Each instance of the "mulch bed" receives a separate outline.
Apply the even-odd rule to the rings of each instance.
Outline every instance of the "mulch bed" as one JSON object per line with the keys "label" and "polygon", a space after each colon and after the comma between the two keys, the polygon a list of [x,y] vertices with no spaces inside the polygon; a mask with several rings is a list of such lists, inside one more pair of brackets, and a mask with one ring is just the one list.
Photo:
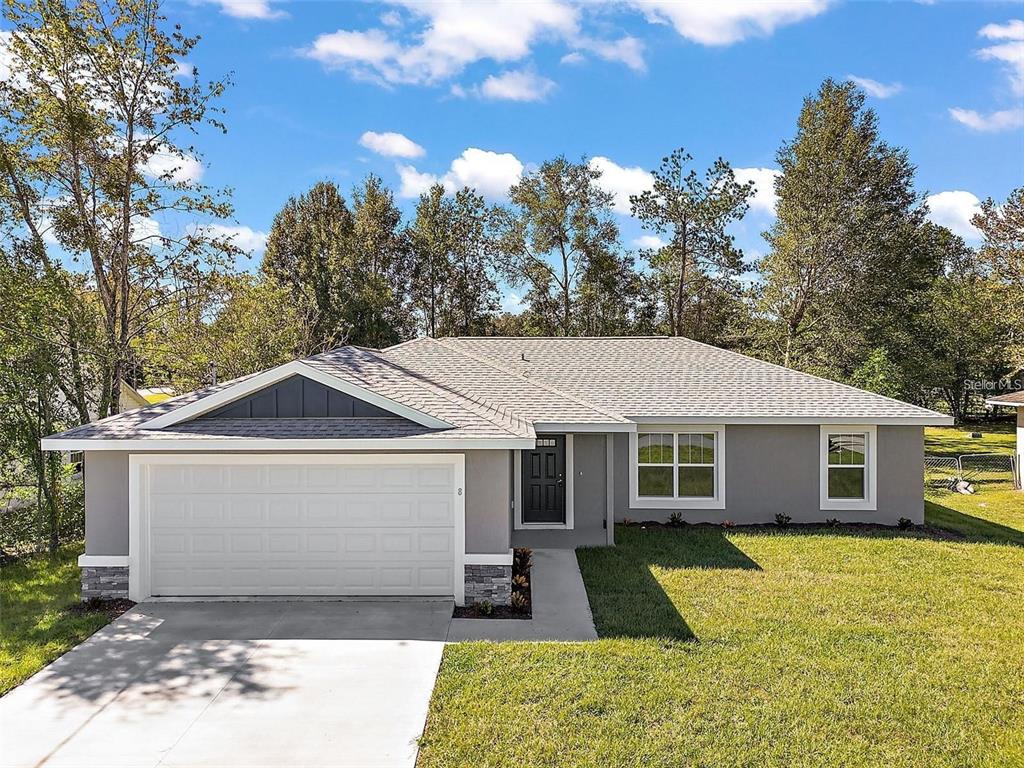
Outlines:
{"label": "mulch bed", "polygon": [[[532,567],[532,550],[525,548],[514,549],[512,572],[513,584],[512,588],[514,593],[522,594],[526,600],[525,609],[519,609],[508,606],[490,606],[489,612],[482,612],[480,604],[464,606],[455,606],[453,612],[453,618],[486,619],[532,619],[532,579],[530,579],[530,571]],[[518,576],[524,576],[526,580],[525,588],[519,586],[515,583]]]}
{"label": "mulch bed", "polygon": [[96,598],[73,605],[66,609],[67,614],[74,615],[104,613],[109,621],[113,621],[136,605],[134,601],[126,599],[111,599],[107,600]]}
{"label": "mulch bed", "polygon": [[784,526],[772,523],[736,525],[732,524],[697,523],[671,524],[658,521],[630,521],[623,523],[626,527],[647,528],[657,528],[669,530],[699,530],[720,529],[739,532],[760,532],[771,530],[802,532],[831,531],[838,533],[861,534],[868,532],[916,534],[951,541],[962,541],[968,539],[964,534],[929,524],[911,526],[907,528],[902,528],[874,523],[841,523],[833,526],[823,522],[809,523],[790,523]]}

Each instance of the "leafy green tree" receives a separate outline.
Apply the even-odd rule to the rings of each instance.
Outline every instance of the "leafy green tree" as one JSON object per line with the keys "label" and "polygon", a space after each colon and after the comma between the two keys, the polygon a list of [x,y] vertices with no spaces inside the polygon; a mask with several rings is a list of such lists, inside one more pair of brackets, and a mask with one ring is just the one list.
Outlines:
{"label": "leafy green tree", "polygon": [[[82,349],[95,348],[94,339],[101,327],[97,309],[85,290],[85,280],[56,267],[42,269],[30,241],[16,240],[0,246],[0,305],[5,309],[0,324],[0,447],[4,476],[27,474],[38,488],[38,511],[42,531],[51,550],[60,545],[63,516],[70,496],[61,456],[41,449],[40,439],[83,421],[73,400],[78,394],[76,390],[93,386],[105,362],[86,355],[80,359]],[[69,293],[76,301],[68,307]],[[72,313],[79,315],[69,322]],[[18,542],[27,546],[35,542]]]}
{"label": "leafy green tree", "polygon": [[979,251],[979,258],[985,272],[995,283],[1000,300],[1001,310],[1007,318],[1010,328],[1010,351],[1016,366],[1024,367],[1024,187],[1020,187],[1011,192],[1006,202],[999,206],[991,197],[982,203],[980,212],[972,218],[972,224],[982,232],[985,241]]}
{"label": "leafy green tree", "polygon": [[870,353],[867,358],[857,369],[851,378],[851,385],[889,397],[898,399],[905,397],[904,379],[903,370],[891,360],[888,351],[884,348],[875,348]]}
{"label": "leafy green tree", "polygon": [[391,191],[385,187],[379,177],[370,174],[353,193],[353,243],[348,265],[352,279],[352,287],[345,313],[351,329],[350,343],[376,348],[382,348],[412,336],[415,331],[415,319],[409,298],[412,264],[408,231],[402,223],[402,216]]}
{"label": "leafy green tree", "polygon": [[766,335],[758,340],[764,355],[785,365],[841,378],[849,376],[874,347],[886,346],[886,337],[920,309],[920,301],[936,271],[932,250],[920,239],[925,210],[913,188],[914,170],[904,150],[887,145],[879,136],[875,112],[864,107],[864,95],[852,84],[826,80],[815,95],[804,100],[794,140],[784,143],[777,156],[782,173],[776,178],[777,219],[766,237],[772,249],[759,265],[762,274],[757,308],[766,321],[761,327]]}
{"label": "leafy green tree", "polygon": [[655,173],[652,188],[630,198],[633,214],[650,230],[668,236],[669,243],[661,248],[645,252],[663,309],[663,319],[670,335],[685,335],[704,341],[717,341],[721,326],[716,324],[717,312],[708,311],[712,304],[719,306],[723,297],[738,294],[739,287],[735,280],[744,269],[742,254],[727,231],[728,226],[743,217],[749,207],[747,201],[753,191],[753,183],[739,184],[728,162],[720,158],[701,176],[693,169],[687,169],[693,158],[681,148],[664,158]]}
{"label": "leafy green tree", "polygon": [[435,184],[419,198],[410,232],[414,262],[411,293],[413,302],[422,315],[424,329],[427,336],[436,337],[443,313],[447,287],[451,281],[454,217],[453,205],[446,199],[444,186]]}
{"label": "leafy green tree", "polygon": [[5,238],[27,231],[32,253],[46,270],[56,273],[42,238],[53,237],[70,256],[87,264],[101,311],[103,376],[96,411],[99,417],[117,411],[119,386],[134,371],[133,343],[159,314],[161,306],[224,267],[238,252],[228,238],[207,227],[186,226],[176,235],[161,231],[158,221],[165,217],[208,220],[228,218],[232,211],[225,194],[199,184],[194,171],[200,161],[196,148],[180,141],[204,124],[223,131],[215,104],[227,84],[222,80],[205,83],[196,77],[186,86],[176,77],[180,61],[188,59],[198,40],[174,28],[168,31],[156,0],[85,0],[71,4],[46,0],[11,0],[4,4],[10,76],[0,84],[0,204]]}
{"label": "leafy green tree", "polygon": [[223,381],[254,373],[285,363],[305,353],[311,346],[310,336],[313,326],[296,303],[290,290],[271,280],[244,274],[220,277],[200,301],[183,302],[174,313],[165,314],[165,326],[155,329],[140,341],[140,354],[147,362],[147,373],[171,384],[179,391],[189,391],[210,384],[214,378]]}
{"label": "leafy green tree", "polygon": [[610,258],[619,248],[619,232],[611,213],[612,195],[599,186],[600,171],[583,162],[577,164],[559,157],[542,164],[509,190],[510,208],[504,211],[500,221],[502,262],[505,276],[513,286],[525,286],[531,325],[546,335],[571,335],[581,331],[577,308],[581,283],[588,274],[593,282],[600,263],[615,272],[619,268]]}
{"label": "leafy green tree", "polygon": [[351,331],[351,318],[346,303],[352,294],[354,218],[339,189],[332,182],[319,182],[301,196],[290,198],[274,218],[262,263],[262,273],[288,289],[298,309],[310,321],[309,348],[302,352],[321,351],[345,342]]}

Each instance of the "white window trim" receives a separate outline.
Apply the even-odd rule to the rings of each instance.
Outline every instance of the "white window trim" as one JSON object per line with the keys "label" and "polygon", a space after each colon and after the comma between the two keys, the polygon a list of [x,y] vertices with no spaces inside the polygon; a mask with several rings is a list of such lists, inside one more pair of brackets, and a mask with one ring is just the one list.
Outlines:
{"label": "white window trim", "polygon": [[523,502],[522,493],[522,450],[514,451],[513,473],[514,485],[513,495],[514,515],[513,530],[574,530],[574,450],[573,433],[564,434],[565,440],[565,470],[566,478],[565,503],[566,507],[564,523],[525,523],[522,519]]}
{"label": "white window trim", "polygon": [[240,465],[265,463],[302,464],[450,464],[454,470],[454,510],[453,597],[457,606],[465,603],[465,454],[435,454],[239,454],[235,455],[215,454],[129,454],[129,490],[129,598],[137,603],[151,598],[150,547],[150,515],[148,491],[150,479],[149,468],[153,465],[198,464],[223,464]]}
{"label": "white window trim", "polygon": [[[877,509],[877,427],[873,425],[828,424],[820,426],[819,469],[820,511],[873,511]],[[865,464],[866,474],[866,499],[833,499],[828,497],[828,435],[841,433],[866,434],[866,460]]]}
{"label": "white window trim", "polygon": [[[726,509],[725,463],[726,440],[724,424],[638,424],[637,431],[629,434],[629,509]],[[715,433],[715,496],[711,498],[699,497],[667,498],[663,497],[639,497],[638,492],[638,437],[639,433]],[[674,461],[672,465],[674,477],[679,465]]]}

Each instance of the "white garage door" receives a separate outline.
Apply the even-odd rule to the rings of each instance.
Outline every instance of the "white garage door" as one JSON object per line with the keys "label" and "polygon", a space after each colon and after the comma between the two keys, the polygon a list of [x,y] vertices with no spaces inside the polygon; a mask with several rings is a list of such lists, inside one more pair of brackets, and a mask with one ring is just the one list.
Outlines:
{"label": "white garage door", "polygon": [[277,463],[272,459],[243,464],[197,462],[147,465],[143,483],[149,533],[149,594],[160,596],[249,595],[452,595],[456,560],[455,462],[362,456],[353,458]]}

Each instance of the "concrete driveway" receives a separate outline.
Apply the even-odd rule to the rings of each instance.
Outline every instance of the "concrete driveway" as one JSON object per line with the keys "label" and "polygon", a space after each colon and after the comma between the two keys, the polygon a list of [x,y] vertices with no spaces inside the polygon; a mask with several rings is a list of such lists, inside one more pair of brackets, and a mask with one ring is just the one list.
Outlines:
{"label": "concrete driveway", "polygon": [[138,606],[0,700],[0,766],[81,766],[89,768],[223,766],[413,766],[451,617],[451,602],[352,602],[146,603]]}

